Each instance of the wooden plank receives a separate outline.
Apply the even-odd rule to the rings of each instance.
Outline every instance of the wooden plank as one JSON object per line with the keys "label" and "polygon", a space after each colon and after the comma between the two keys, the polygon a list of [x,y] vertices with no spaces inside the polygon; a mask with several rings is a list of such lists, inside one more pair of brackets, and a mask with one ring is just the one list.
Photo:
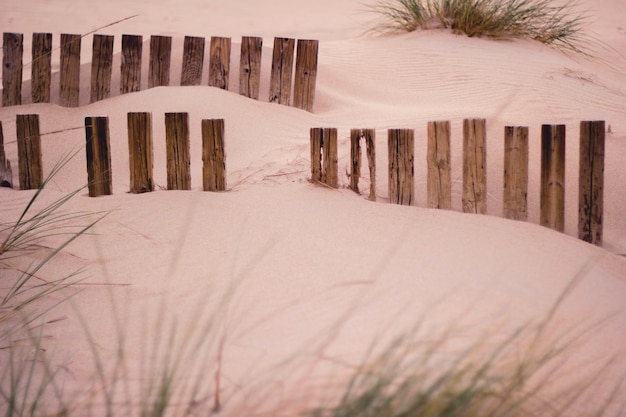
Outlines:
{"label": "wooden plank", "polygon": [[93,37],[93,48],[91,74],[91,87],[90,102],[93,103],[110,97],[114,40],[114,36],[110,35],[103,35],[95,34]]}
{"label": "wooden plank", "polygon": [[427,125],[428,144],[427,147],[427,206],[430,208],[447,209],[451,209],[451,161],[450,138],[451,130],[449,121],[430,121]]}
{"label": "wooden plank", "polygon": [[79,107],[80,66],[81,35],[69,34],[61,34],[60,71],[60,105],[67,107]]}
{"label": "wooden plank", "polygon": [[486,182],[487,178],[486,169],[486,119],[465,119],[463,123],[463,191],[462,200],[463,210],[465,213],[486,214],[487,210],[487,186]]}
{"label": "wooden plank", "polygon": [[294,99],[293,106],[311,112],[314,106],[316,82],[318,53],[318,40],[298,40],[294,88]]}
{"label": "wooden plank", "polygon": [[504,129],[504,177],[503,200],[503,217],[514,220],[527,221],[528,168],[529,158],[529,145],[528,141],[529,131],[528,127],[518,126],[506,126]]}
{"label": "wooden plank", "polygon": [[8,106],[21,105],[22,80],[23,60],[23,34],[17,33],[9,33],[5,32],[3,35],[3,60],[2,83],[3,87],[2,106]]}
{"label": "wooden plank", "polygon": [[361,174],[361,140],[365,140],[368,161],[368,165],[370,177],[370,185],[369,200],[375,200],[376,189],[375,178],[375,129],[351,129],[350,133],[351,143],[351,160],[350,183],[349,188],[358,194],[360,194],[359,185]]}
{"label": "wooden plank", "polygon": [[120,93],[125,94],[133,92],[139,92],[141,88],[142,49],[143,45],[143,37],[139,35],[122,35],[121,77],[120,84]]}
{"label": "wooden plank", "polygon": [[169,86],[170,78],[171,51],[172,45],[172,36],[157,36],[153,35],[150,39],[150,55],[149,72],[148,87],[150,88],[162,86]]}
{"label": "wooden plank", "polygon": [[388,129],[388,145],[389,167],[388,172],[389,202],[394,204],[411,205],[413,200],[414,178],[414,131],[411,129]]}
{"label": "wooden plank", "polygon": [[167,188],[170,190],[191,190],[190,161],[190,149],[188,113],[165,113],[166,140],[167,178]]}
{"label": "wooden plank", "polygon": [[564,232],[565,190],[565,136],[566,130],[565,125],[542,125],[541,170],[540,199],[540,224],[558,231]]}
{"label": "wooden plank", "polygon": [[184,40],[183,57],[181,76],[181,86],[194,86],[201,85],[205,47],[205,37],[197,37],[185,36]]}
{"label": "wooden plank", "polygon": [[150,192],[154,190],[153,172],[153,155],[152,132],[151,113],[142,112],[136,113],[127,113],[130,172],[130,193],[139,193]]}
{"label": "wooden plank", "polygon": [[311,128],[310,131],[311,171],[311,182],[322,182],[322,154],[323,132],[323,128]]}
{"label": "wooden plank", "polygon": [[375,129],[363,129],[363,133],[366,143],[366,151],[367,155],[369,172],[370,176],[370,189],[369,198],[372,202],[376,200],[376,163],[375,140]]}
{"label": "wooden plank", "polygon": [[49,103],[51,94],[51,65],[52,37],[52,33],[33,33],[32,44],[31,84],[31,95],[33,103]]}
{"label": "wooden plank", "polygon": [[29,189],[38,189],[43,183],[43,176],[41,146],[41,140],[39,126],[39,116],[35,114],[18,115],[16,117],[17,142],[18,150],[18,164],[20,189],[24,190]]}
{"label": "wooden plank", "polygon": [[604,183],[605,137],[605,121],[581,121],[580,126],[580,148],[579,171],[579,210],[578,233],[579,238],[595,245],[602,246],[603,236],[603,205]]}
{"label": "wooden plank", "polygon": [[209,78],[208,85],[226,90],[228,90],[229,86],[230,57],[231,53],[231,39],[224,37],[212,37],[210,44]]}
{"label": "wooden plank", "polygon": [[334,188],[338,188],[338,167],[337,144],[337,128],[323,128],[322,153],[322,182],[327,185]]}
{"label": "wooden plank", "polygon": [[85,117],[86,146],[86,159],[88,178],[88,188],[90,197],[94,197],[112,194],[112,180],[111,163],[110,140],[109,124],[108,117]]}
{"label": "wooden plank", "polygon": [[4,144],[4,139],[3,132],[2,123],[0,120],[0,187],[4,187],[13,188],[13,179],[12,170],[10,162],[7,158],[5,153]]}
{"label": "wooden plank", "polygon": [[295,45],[295,39],[287,38],[280,38],[276,37],[274,41],[271,76],[270,85],[269,102],[278,104],[289,105],[291,93],[291,84],[293,68],[293,64]]}
{"label": "wooden plank", "polygon": [[226,173],[225,162],[226,156],[225,151],[224,134],[225,128],[224,119],[203,119],[201,124],[203,147],[202,160],[203,158],[203,187],[204,191],[226,191]]}
{"label": "wooden plank", "polygon": [[259,91],[261,70],[262,48],[263,39],[259,37],[250,37],[246,36],[242,38],[240,61],[240,67],[239,90],[240,94],[253,99],[259,99]]}

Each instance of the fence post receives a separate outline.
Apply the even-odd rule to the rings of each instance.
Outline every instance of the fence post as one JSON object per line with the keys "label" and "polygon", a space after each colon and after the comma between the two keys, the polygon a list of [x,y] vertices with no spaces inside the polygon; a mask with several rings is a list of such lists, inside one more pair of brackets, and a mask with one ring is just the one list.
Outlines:
{"label": "fence post", "polygon": [[228,91],[229,81],[230,62],[231,48],[231,39],[224,37],[212,37],[210,44],[209,80],[209,86],[217,87]]}
{"label": "fence post", "polygon": [[196,86],[201,84],[204,57],[205,45],[205,37],[197,37],[185,36],[184,41],[181,75],[181,86]]}
{"label": "fence post", "polygon": [[3,90],[2,105],[6,106],[21,105],[22,80],[23,56],[23,34],[15,33],[9,33],[5,32],[3,35],[3,65],[2,78]]}
{"label": "fence post", "polygon": [[240,67],[239,88],[240,94],[253,99],[259,99],[259,90],[261,70],[262,48],[263,39],[259,37],[247,37],[242,37],[240,60]]}
{"label": "fence post", "polygon": [[202,153],[203,165],[203,187],[204,191],[222,191],[226,190],[226,177],[225,160],[226,156],[225,151],[224,134],[225,128],[224,119],[204,119],[201,123],[203,151]]}
{"label": "fence post", "polygon": [[503,217],[509,219],[527,221],[527,216],[528,171],[529,153],[529,145],[528,141],[529,131],[528,127],[518,126],[505,126],[504,131],[504,177],[503,200]]}
{"label": "fence post", "polygon": [[130,113],[127,114],[128,128],[129,158],[130,162],[130,193],[140,193],[153,191],[154,186],[153,179],[153,158],[151,113],[142,112],[138,113]]}
{"label": "fence post", "polygon": [[578,233],[579,239],[602,247],[603,231],[603,202],[604,180],[605,134],[605,121],[581,121],[580,126],[580,149],[579,172],[579,212]]}
{"label": "fence post", "polygon": [[93,103],[110,97],[110,93],[112,70],[114,36],[108,35],[103,35],[95,34],[93,37],[93,48],[91,74],[91,87],[90,102]]}
{"label": "fence post", "polygon": [[295,39],[289,38],[274,38],[274,42],[270,86],[269,103],[277,102],[279,104],[289,105],[291,90],[291,85],[293,66],[293,60],[295,45]]}
{"label": "fence post", "polygon": [[31,86],[31,95],[33,103],[50,103],[51,81],[51,63],[52,37],[52,33],[33,33],[32,42]]}
{"label": "fence post", "polygon": [[36,114],[18,115],[16,117],[17,140],[18,150],[18,163],[20,187],[22,190],[39,188],[43,182],[42,158],[41,149],[41,140],[39,126],[39,116]]}
{"label": "fence post", "polygon": [[4,146],[4,141],[2,125],[0,120],[0,187],[5,187],[12,188],[13,184],[12,171],[10,161],[6,157]]}
{"label": "fence post", "polygon": [[295,77],[294,86],[294,101],[293,106],[311,112],[314,105],[316,81],[318,52],[318,40],[298,40]]}
{"label": "fence post", "polygon": [[85,117],[86,146],[86,159],[88,178],[88,188],[90,197],[94,197],[112,194],[112,177],[111,166],[110,139],[108,117]]}
{"label": "fence post", "polygon": [[191,190],[190,164],[190,149],[189,132],[188,113],[165,113],[166,140],[167,174],[167,186],[168,190]]}
{"label": "fence post", "polygon": [[79,107],[80,66],[81,35],[67,34],[61,34],[60,72],[60,105],[67,107]]}
{"label": "fence post", "polygon": [[487,209],[486,162],[486,119],[465,119],[463,123],[463,194],[462,199],[463,211],[467,213],[486,214]]}
{"label": "fence post", "polygon": [[120,92],[122,94],[141,91],[141,77],[143,36],[137,35],[122,35],[122,50],[121,69]]}
{"label": "fence post", "polygon": [[374,201],[376,197],[375,146],[375,129],[351,129],[351,161],[350,184],[350,188],[358,194],[360,194],[359,188],[358,186],[360,177],[361,157],[361,148],[360,144],[362,138],[366,143],[366,151],[368,160],[368,164],[370,176],[370,186],[369,199]]}
{"label": "fence post", "polygon": [[451,209],[451,161],[450,138],[451,130],[449,121],[430,121],[427,125],[428,142],[427,155],[427,206],[430,208],[447,209]]}
{"label": "fence post", "polygon": [[338,169],[337,146],[337,128],[310,128],[311,157],[312,181],[322,183],[334,188],[338,188]]}
{"label": "fence post", "polygon": [[153,35],[150,39],[150,57],[149,70],[148,87],[150,88],[162,86],[169,86],[170,76],[171,49],[172,41],[172,36],[157,36]]}
{"label": "fence post", "polygon": [[565,186],[565,139],[566,129],[565,125],[542,125],[541,171],[540,210],[540,224],[562,232],[564,231],[564,208]]}
{"label": "fence post", "polygon": [[389,199],[390,203],[405,205],[411,205],[413,199],[414,177],[414,131],[411,129],[390,129],[388,130],[389,180]]}

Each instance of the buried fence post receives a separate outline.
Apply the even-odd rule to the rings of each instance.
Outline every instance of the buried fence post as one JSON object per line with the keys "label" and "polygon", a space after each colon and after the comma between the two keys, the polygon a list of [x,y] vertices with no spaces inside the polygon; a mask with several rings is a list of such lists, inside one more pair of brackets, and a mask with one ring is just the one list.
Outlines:
{"label": "buried fence post", "polygon": [[16,117],[17,140],[18,150],[18,164],[20,188],[22,190],[39,188],[43,182],[42,158],[41,147],[41,141],[39,125],[39,116],[36,114],[18,115]]}
{"label": "buried fence post", "polygon": [[93,103],[110,97],[110,93],[112,70],[114,36],[108,35],[99,35],[97,34],[93,36],[93,48],[91,74],[91,87],[90,102]]}
{"label": "buried fence post", "polygon": [[428,142],[427,155],[427,206],[430,208],[447,209],[451,209],[451,163],[450,136],[451,130],[449,121],[430,121],[427,125]]}
{"label": "buried fence post", "polygon": [[564,231],[564,223],[565,173],[565,139],[566,129],[565,125],[542,125],[541,141],[541,173],[540,196],[540,224],[562,232]]}
{"label": "buried fence post", "polygon": [[185,36],[184,41],[181,75],[181,86],[197,86],[201,84],[204,56],[205,46],[205,37],[199,37]]}
{"label": "buried fence post", "polygon": [[60,105],[67,107],[79,107],[80,76],[80,63],[81,35],[71,34],[61,34],[60,71]]}
{"label": "buried fence post", "polygon": [[316,80],[318,60],[318,48],[319,42],[316,40],[298,40],[297,48],[296,63],[294,86],[294,93],[293,106],[307,111],[312,112],[314,104],[315,96]]}
{"label": "buried fence post", "polygon": [[148,88],[163,86],[169,86],[170,78],[170,68],[171,56],[172,36],[159,36],[153,35],[150,39],[150,54],[149,69]]}
{"label": "buried fence post", "polygon": [[414,131],[411,129],[388,129],[388,149],[389,165],[388,169],[389,185],[389,199],[390,203],[405,205],[411,205],[413,199],[414,177]]}
{"label": "buried fence post", "polygon": [[528,167],[529,159],[529,145],[528,141],[529,131],[528,127],[516,126],[505,126],[504,151],[504,178],[503,201],[503,217],[514,220],[527,220]]}
{"label": "buried fence post", "polygon": [[486,214],[487,210],[487,190],[486,183],[487,179],[486,168],[486,119],[464,119],[463,126],[463,191],[462,200],[463,212],[467,213]]}
{"label": "buried fence post", "polygon": [[2,102],[2,106],[6,106],[21,105],[22,80],[23,60],[23,34],[15,33],[9,33],[5,32],[3,35],[3,60],[2,83],[3,89]]}
{"label": "buried fence post", "polygon": [[50,103],[51,81],[51,63],[52,37],[52,33],[33,33],[32,42],[31,86],[31,97],[33,103]]}
{"label": "buried fence post", "polygon": [[275,102],[279,104],[289,105],[291,90],[291,85],[293,65],[293,60],[295,45],[295,39],[289,38],[274,38],[272,64],[270,85],[269,102],[271,103]]}
{"label": "buried fence post", "polygon": [[311,163],[312,181],[324,184],[334,188],[338,188],[338,169],[337,146],[337,128],[310,128]]}
{"label": "buried fence post", "polygon": [[166,140],[167,178],[167,186],[168,190],[191,190],[190,164],[190,147],[189,134],[188,113],[165,113]]}
{"label": "buried fence post", "polygon": [[131,112],[127,114],[128,130],[129,157],[130,171],[130,193],[139,193],[150,192],[154,190],[153,173],[153,156],[152,133],[151,113],[141,112]]}
{"label": "buried fence post", "polygon": [[259,90],[261,70],[262,46],[263,40],[259,37],[242,37],[240,61],[240,66],[239,89],[240,94],[253,99],[259,99]]}
{"label": "buried fence post", "polygon": [[228,91],[229,83],[230,62],[231,50],[231,38],[223,37],[211,37],[210,47],[209,70],[209,79],[208,84],[211,86],[223,89]]}
{"label": "buried fence post", "polygon": [[88,188],[90,197],[94,197],[112,194],[112,181],[111,164],[110,139],[108,117],[85,117],[86,144],[86,158],[88,177]]}
{"label": "buried fence post", "polygon": [[603,202],[604,180],[605,134],[605,121],[581,121],[580,126],[580,149],[579,172],[579,207],[578,238],[588,242],[602,247],[603,229]]}
{"label": "buried fence post", "polygon": [[202,137],[203,182],[203,187],[204,191],[226,191],[226,174],[225,161],[226,157],[224,140],[225,126],[224,119],[203,119],[201,123]]}
{"label": "buried fence post", "polygon": [[0,120],[0,187],[4,187],[13,188],[13,182],[12,171],[10,161],[6,157],[4,146],[4,139],[2,125]]}
{"label": "buried fence post", "polygon": [[122,50],[121,69],[120,92],[122,94],[141,91],[141,78],[142,56],[142,36],[138,35],[122,35]]}
{"label": "buried fence post", "polygon": [[362,138],[365,139],[368,164],[370,175],[370,188],[369,199],[374,201],[376,196],[375,169],[375,129],[351,129],[351,161],[350,184],[350,188],[357,193],[360,194],[358,186],[360,177],[361,155],[361,149],[360,142]]}

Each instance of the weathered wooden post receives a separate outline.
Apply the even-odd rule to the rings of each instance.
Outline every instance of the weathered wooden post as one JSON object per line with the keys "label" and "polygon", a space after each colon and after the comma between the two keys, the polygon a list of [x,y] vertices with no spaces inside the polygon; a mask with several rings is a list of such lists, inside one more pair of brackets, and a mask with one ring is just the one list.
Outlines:
{"label": "weathered wooden post", "polygon": [[605,121],[581,121],[580,126],[580,149],[579,172],[579,210],[578,233],[579,239],[602,247],[603,233],[603,202],[604,180],[605,138]]}
{"label": "weathered wooden post", "polygon": [[52,37],[52,33],[33,33],[32,42],[31,86],[31,95],[33,103],[50,103],[51,81],[51,63]]}
{"label": "weathered wooden post", "polygon": [[449,121],[430,121],[427,125],[428,144],[427,151],[427,206],[430,208],[447,209],[451,209],[451,160],[450,139],[451,129]]}
{"label": "weathered wooden post", "polygon": [[229,83],[230,59],[231,51],[231,39],[224,37],[212,37],[210,44],[209,78],[209,86],[217,87],[228,91]]}
{"label": "weathered wooden post", "polygon": [[486,140],[486,119],[465,119],[463,123],[463,192],[462,200],[463,210],[466,213],[486,214],[487,210]]}
{"label": "weathered wooden post", "polygon": [[350,188],[358,194],[360,194],[359,187],[361,160],[361,139],[364,139],[366,143],[366,150],[370,175],[370,188],[369,199],[374,201],[376,197],[375,162],[375,129],[351,129],[350,138],[351,136],[351,161],[350,184]]}
{"label": "weathered wooden post", "polygon": [[565,179],[565,140],[566,129],[565,125],[546,125],[542,125],[541,160],[540,213],[540,224],[562,232],[564,231],[564,221]]}
{"label": "weathered wooden post", "polygon": [[21,105],[22,80],[23,58],[23,34],[17,33],[9,33],[5,32],[3,35],[3,63],[2,80],[3,88],[2,105],[6,106]]}
{"label": "weathered wooden post", "polygon": [[18,164],[20,189],[24,190],[29,189],[38,189],[43,183],[43,176],[41,146],[41,141],[39,125],[39,116],[35,114],[18,115],[16,117],[16,122],[18,153]]}
{"label": "weathered wooden post", "polygon": [[142,57],[143,37],[139,35],[122,35],[122,49],[120,89],[120,94],[125,94],[133,92],[137,92],[141,90],[141,79]]}
{"label": "weathered wooden post", "polygon": [[263,39],[259,37],[242,37],[240,60],[240,66],[239,89],[240,94],[253,99],[259,99],[259,90],[261,70],[262,47]]}
{"label": "weathered wooden post", "polygon": [[289,38],[274,38],[272,65],[270,84],[269,103],[275,103],[289,105],[291,92],[291,85],[293,66],[293,61],[295,45],[295,39]]}
{"label": "weathered wooden post", "polygon": [[150,39],[150,55],[149,70],[148,87],[150,88],[162,86],[169,86],[170,78],[171,49],[172,41],[172,36],[156,36],[152,35]]}
{"label": "weathered wooden post", "polygon": [[184,41],[181,75],[181,86],[194,86],[201,85],[203,66],[205,47],[205,37],[199,37],[185,36]]}
{"label": "weathered wooden post", "polygon": [[90,102],[93,103],[110,97],[113,54],[114,36],[108,35],[103,35],[95,34],[93,37],[93,48],[91,72],[91,87]]}
{"label": "weathered wooden post", "polygon": [[527,216],[528,171],[529,153],[529,145],[528,141],[529,131],[528,127],[518,126],[505,126],[504,131],[504,177],[503,200],[503,217],[509,219],[527,221]]}
{"label": "weathered wooden post", "polygon": [[411,129],[388,129],[388,144],[389,166],[388,174],[389,198],[390,203],[405,205],[411,205],[413,200],[414,178],[414,131]]}
{"label": "weathered wooden post", "polygon": [[318,40],[298,40],[295,77],[294,86],[294,99],[293,106],[311,112],[314,106],[316,82],[318,54]]}
{"label": "weathered wooden post", "polygon": [[88,178],[88,188],[90,197],[94,197],[112,194],[112,180],[111,163],[110,140],[108,117],[85,117],[86,146],[86,159]]}
{"label": "weathered wooden post", "polygon": [[204,119],[201,123],[203,151],[202,150],[203,168],[203,187],[204,191],[226,191],[226,173],[225,162],[226,156],[225,149],[224,136],[225,128],[224,119]]}
{"label": "weathered wooden post", "polygon": [[190,162],[190,149],[189,130],[188,113],[165,113],[166,140],[167,176],[167,188],[170,190],[191,190]]}
{"label": "weathered wooden post", "polygon": [[2,125],[0,120],[0,187],[4,187],[13,188],[13,182],[12,171],[10,161],[6,157],[4,146],[4,141]]}
{"label": "weathered wooden post", "polygon": [[310,134],[311,156],[311,163],[312,181],[322,183],[334,188],[338,188],[338,169],[337,146],[337,128],[310,128]]}
{"label": "weathered wooden post", "polygon": [[61,34],[60,71],[60,105],[67,107],[75,107],[79,106],[80,70],[81,35],[72,34]]}
{"label": "weathered wooden post", "polygon": [[129,158],[130,162],[130,193],[140,193],[153,191],[154,187],[153,176],[153,163],[152,132],[151,113],[141,112],[130,113],[127,114],[128,128]]}

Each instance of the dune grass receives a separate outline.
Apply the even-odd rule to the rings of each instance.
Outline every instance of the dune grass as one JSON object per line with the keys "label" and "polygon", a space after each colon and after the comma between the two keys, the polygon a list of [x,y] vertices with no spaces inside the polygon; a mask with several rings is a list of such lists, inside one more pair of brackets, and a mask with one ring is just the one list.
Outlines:
{"label": "dune grass", "polygon": [[486,37],[498,39],[531,39],[555,47],[585,53],[583,31],[587,17],[585,13],[577,10],[576,3],[569,1],[557,4],[549,0],[380,0],[368,9],[383,17],[383,21],[374,26],[374,30],[384,32],[412,32],[420,29],[447,28],[458,34],[465,34],[470,37]]}

